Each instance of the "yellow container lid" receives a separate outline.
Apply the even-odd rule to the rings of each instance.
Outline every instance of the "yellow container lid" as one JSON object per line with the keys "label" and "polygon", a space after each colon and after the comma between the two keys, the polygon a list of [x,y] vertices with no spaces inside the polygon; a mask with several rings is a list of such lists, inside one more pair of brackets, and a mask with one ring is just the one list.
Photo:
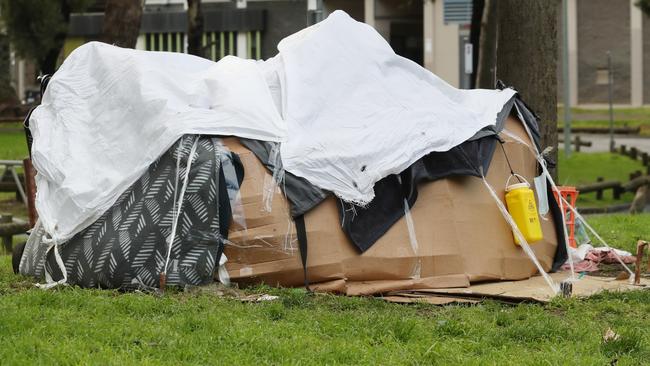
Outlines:
{"label": "yellow container lid", "polygon": [[526,182],[521,182],[523,183],[518,183],[510,185],[506,187],[506,192],[510,192],[510,191],[522,188],[528,188],[531,186]]}

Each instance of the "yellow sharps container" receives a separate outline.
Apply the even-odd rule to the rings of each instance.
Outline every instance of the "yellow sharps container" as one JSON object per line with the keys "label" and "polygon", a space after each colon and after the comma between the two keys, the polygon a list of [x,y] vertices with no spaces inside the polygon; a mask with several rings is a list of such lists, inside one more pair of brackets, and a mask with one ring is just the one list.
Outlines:
{"label": "yellow sharps container", "polygon": [[[510,185],[509,183],[511,176],[506,184],[506,196],[505,194],[507,208],[524,237],[529,244],[541,240],[543,236],[533,190],[530,188],[530,184],[521,176],[516,174],[512,176],[518,176],[523,182]],[[516,245],[521,245],[516,236],[514,237]]]}

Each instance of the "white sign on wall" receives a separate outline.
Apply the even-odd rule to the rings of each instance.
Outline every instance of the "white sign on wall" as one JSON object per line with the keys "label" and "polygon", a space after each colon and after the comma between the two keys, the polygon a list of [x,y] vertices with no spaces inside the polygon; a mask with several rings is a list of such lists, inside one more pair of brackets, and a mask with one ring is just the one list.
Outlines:
{"label": "white sign on wall", "polygon": [[466,43],[464,46],[464,72],[467,74],[472,74],[473,72],[473,45],[470,43]]}

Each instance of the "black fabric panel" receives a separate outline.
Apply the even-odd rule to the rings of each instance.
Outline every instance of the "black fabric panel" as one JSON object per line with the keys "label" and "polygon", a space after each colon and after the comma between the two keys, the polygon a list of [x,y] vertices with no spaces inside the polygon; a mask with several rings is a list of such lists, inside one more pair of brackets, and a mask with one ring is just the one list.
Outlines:
{"label": "black fabric panel", "polygon": [[497,141],[495,137],[491,136],[477,140],[468,141],[445,152],[435,152],[427,155],[409,167],[399,175],[393,175],[383,178],[374,185],[375,199],[368,204],[365,208],[356,206],[339,200],[338,203],[343,229],[356,247],[362,252],[366,251],[398,221],[404,214],[404,199],[406,199],[410,208],[414,205],[418,197],[418,184],[436,180],[451,176],[481,176],[480,168],[487,173]]}
{"label": "black fabric panel", "polygon": [[404,214],[404,197],[411,208],[415,203],[418,196],[417,186],[421,183],[433,181],[452,176],[472,176],[481,177],[481,171],[487,174],[496,146],[497,140],[496,136],[504,127],[506,118],[510,115],[517,98],[513,97],[499,112],[495,126],[489,126],[481,130],[467,141],[445,152],[432,152],[414,163],[400,174],[400,179],[395,175],[385,177],[374,185],[375,199],[364,208],[354,206],[349,203],[338,201],[340,215],[343,229],[351,241],[361,252],[365,252],[399,220]]}
{"label": "black fabric panel", "polygon": [[[85,287],[120,288],[159,287],[159,275],[164,268],[168,248],[166,243],[170,235],[174,213],[174,182],[178,178],[180,188],[195,137],[181,139],[180,143],[172,147],[150,166],[147,172],[126,191],[121,195],[117,202],[94,223],[60,246],[61,256],[65,264],[69,284]],[[171,250],[172,255],[167,271],[167,285],[177,286],[206,284],[213,281],[213,275],[223,248],[221,223],[226,222],[219,211],[220,206],[219,195],[228,196],[219,186],[221,178],[216,174],[221,168],[221,162],[218,158],[216,137],[199,137],[191,168],[176,235]],[[53,251],[46,255],[43,264],[56,280],[63,276],[55,261]],[[176,171],[177,155],[180,155],[181,169]]]}
{"label": "black fabric panel", "polygon": [[301,261],[303,269],[304,281],[304,285],[307,290],[311,291],[309,287],[309,282],[307,272],[307,266],[308,244],[305,223],[304,219],[304,215],[300,215],[294,219],[294,221],[296,228],[296,232],[299,245]]}
{"label": "black fabric panel", "polygon": [[[285,171],[284,178],[284,184],[281,184],[285,194],[290,203],[291,214],[294,218],[304,214],[323,201],[328,196],[328,192],[313,185],[307,180]],[[253,152],[260,161],[272,173],[275,168],[274,162],[269,161],[269,157],[273,148],[277,143],[240,138],[240,142],[247,148]],[[279,169],[283,169],[281,160],[278,159]]]}
{"label": "black fabric panel", "polygon": [[[228,239],[229,229],[232,216],[232,210],[227,190],[227,186],[223,169],[219,169],[219,193],[218,197],[219,217],[219,226],[221,238]],[[235,169],[235,174],[237,175],[238,185],[241,186],[244,176],[244,170],[243,165],[238,155],[230,151],[230,158]],[[224,249],[223,239],[219,245],[216,263],[218,264],[223,253]]]}
{"label": "black fabric panel", "polygon": [[558,245],[555,253],[551,271],[553,272],[558,271],[563,264],[568,260],[568,254],[566,249],[566,245],[563,228],[562,215],[559,205],[554,198],[552,187],[551,183],[547,181],[547,194],[549,206],[549,209],[553,217],[553,221],[556,232],[557,242]]}

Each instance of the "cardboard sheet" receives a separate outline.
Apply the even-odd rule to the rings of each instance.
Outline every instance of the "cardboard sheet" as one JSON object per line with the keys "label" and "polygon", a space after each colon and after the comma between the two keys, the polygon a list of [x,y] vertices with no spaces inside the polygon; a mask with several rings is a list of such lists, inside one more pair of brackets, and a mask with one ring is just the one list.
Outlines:
{"label": "cardboard sheet", "polygon": [[[448,178],[424,184],[419,188],[419,198],[411,210],[418,245],[415,249],[411,244],[406,218],[399,220],[367,251],[361,255],[350,242],[342,230],[335,198],[331,197],[307,213],[305,219],[308,242],[308,276],[315,289],[354,295],[368,295],[406,289],[427,289],[468,287],[471,282],[491,280],[521,280],[533,276],[537,271],[522,249],[514,244],[511,228],[503,219],[494,201],[479,178],[466,176]],[[230,138],[223,142],[240,157],[245,169],[245,177],[240,188],[246,228],[233,224],[225,251],[228,261],[226,265],[232,280],[243,284],[262,283],[289,287],[303,285],[303,273],[294,226],[290,218],[287,200],[278,188],[273,196],[271,212],[264,210],[263,197],[264,182],[270,175],[252,152],[243,147],[236,139]],[[535,158],[524,146],[514,142],[506,136],[502,136],[506,142],[504,146],[514,170],[530,181],[537,175]],[[544,239],[531,245],[544,269],[549,271],[556,249],[556,236],[551,215],[542,220]],[[502,198],[509,171],[502,149],[497,147],[486,178]],[[529,140],[520,122],[512,117],[506,121],[506,128],[525,141]]]}
{"label": "cardboard sheet", "polygon": [[[544,303],[550,301],[554,296],[540,275],[529,279],[518,281],[504,281],[475,284],[466,288],[430,289],[423,289],[412,291],[396,291],[386,294],[388,298],[397,302],[414,302],[411,300],[431,297],[436,298],[443,297],[448,299],[471,300],[479,300],[483,298],[490,298],[508,302],[514,302],[531,301]],[[588,297],[604,291],[619,291],[650,290],[650,278],[642,278],[640,286],[630,284],[629,280],[618,280],[608,277],[585,276],[573,283],[573,297]],[[570,276],[570,272],[558,272],[550,276],[558,283]],[[411,301],[401,301],[395,298],[406,298]]]}

